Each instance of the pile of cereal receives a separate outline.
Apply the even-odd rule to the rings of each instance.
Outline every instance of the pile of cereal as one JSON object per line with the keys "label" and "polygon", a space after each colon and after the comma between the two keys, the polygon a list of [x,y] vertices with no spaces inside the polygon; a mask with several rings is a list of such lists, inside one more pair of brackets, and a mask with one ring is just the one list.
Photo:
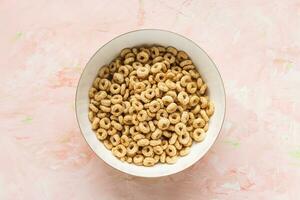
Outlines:
{"label": "pile of cereal", "polygon": [[89,119],[98,139],[103,142],[106,148],[112,151],[113,155],[121,160],[138,165],[151,166],[160,163],[174,164],[179,156],[184,156],[188,154],[193,141],[200,142],[204,140],[208,126],[209,118],[214,114],[214,106],[206,94],[207,86],[201,78],[192,61],[184,51],[180,51],[173,47],[152,46],[148,47],[124,48],[117,57],[111,63],[100,68],[98,75],[89,91],[90,102],[89,107]]}

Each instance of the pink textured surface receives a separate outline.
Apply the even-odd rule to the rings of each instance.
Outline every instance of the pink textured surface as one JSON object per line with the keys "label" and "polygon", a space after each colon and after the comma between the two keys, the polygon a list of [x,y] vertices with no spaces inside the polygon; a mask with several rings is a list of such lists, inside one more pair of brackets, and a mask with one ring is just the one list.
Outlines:
{"label": "pink textured surface", "polygon": [[[2,27],[0,38],[0,74],[1,78],[0,91],[0,147],[0,199],[103,199],[107,200],[124,199],[173,199],[299,199],[300,169],[300,67],[300,1],[291,0],[287,1],[256,0],[252,1],[198,1],[194,0],[176,1],[112,1],[108,0],[98,1],[29,1],[3,0],[0,4],[0,23]],[[227,95],[227,116],[222,132],[216,143],[205,157],[193,167],[173,176],[156,179],[144,179],[123,174],[109,167],[92,152],[82,137],[77,126],[74,111],[74,98],[77,82],[86,62],[100,46],[121,33],[140,28],[160,28],[177,32],[190,38],[206,50],[218,66],[225,84]]]}

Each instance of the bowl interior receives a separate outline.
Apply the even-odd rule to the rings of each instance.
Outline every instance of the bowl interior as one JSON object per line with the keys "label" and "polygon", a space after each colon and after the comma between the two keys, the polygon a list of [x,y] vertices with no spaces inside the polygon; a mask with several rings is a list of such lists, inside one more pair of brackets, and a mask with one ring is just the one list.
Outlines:
{"label": "bowl interior", "polygon": [[[106,44],[94,54],[86,66],[82,74],[78,85],[76,97],[76,109],[77,119],[81,130],[86,140],[95,153],[111,166],[119,170],[133,175],[145,177],[156,177],[168,175],[181,171],[190,166],[200,159],[208,150],[217,138],[223,122],[225,111],[225,93],[222,80],[216,66],[204,51],[192,41],[178,34],[166,31],[158,30],[139,30],[124,34],[114,39]],[[88,106],[89,104],[88,91],[100,67],[111,62],[123,48],[144,45],[150,45],[153,44],[159,44],[165,46],[173,46],[188,53],[201,75],[203,79],[207,84],[209,89],[209,97],[214,102],[215,108],[215,114],[211,117],[206,139],[201,143],[193,143],[190,154],[184,157],[180,157],[174,165],[160,164],[150,167],[137,166],[132,164],[128,164],[119,160],[112,155],[111,151],[107,150],[102,143],[98,141],[94,133],[91,129],[91,125],[88,119]]]}

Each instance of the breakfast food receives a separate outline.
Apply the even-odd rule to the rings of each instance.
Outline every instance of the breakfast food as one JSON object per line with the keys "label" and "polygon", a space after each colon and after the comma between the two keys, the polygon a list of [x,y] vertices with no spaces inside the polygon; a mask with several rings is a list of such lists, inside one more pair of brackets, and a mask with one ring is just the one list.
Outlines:
{"label": "breakfast food", "polygon": [[125,48],[120,53],[110,64],[101,67],[89,91],[89,96],[90,100],[88,117],[91,122],[91,127],[95,132],[97,139],[102,141],[105,147],[110,150],[114,156],[125,162],[149,167],[159,163],[173,164],[177,161],[178,157],[187,155],[190,151],[193,142],[200,142],[205,139],[208,128],[209,121],[214,112],[214,105],[207,95],[207,86],[204,82],[189,56],[185,52],[172,47],[154,46],[148,47],[143,47]]}

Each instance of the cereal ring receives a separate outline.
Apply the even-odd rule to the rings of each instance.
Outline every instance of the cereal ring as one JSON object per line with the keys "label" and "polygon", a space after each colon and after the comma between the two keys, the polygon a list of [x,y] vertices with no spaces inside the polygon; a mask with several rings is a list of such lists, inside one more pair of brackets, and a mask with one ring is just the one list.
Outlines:
{"label": "cereal ring", "polygon": [[169,113],[174,113],[177,109],[177,104],[175,103],[171,103],[167,106],[166,111]]}
{"label": "cereal ring", "polygon": [[123,59],[124,58],[126,54],[130,53],[131,51],[131,49],[129,48],[125,48],[121,50],[120,55]]}
{"label": "cereal ring", "polygon": [[175,91],[169,91],[164,95],[169,96],[170,96],[174,99],[177,99],[177,95]]}
{"label": "cereal ring", "polygon": [[179,113],[177,112],[175,112],[169,115],[169,120],[171,124],[176,124],[180,122],[181,118]]}
{"label": "cereal ring", "polygon": [[197,81],[197,86],[199,90],[203,84],[203,82],[201,78],[198,78]]}
{"label": "cereal ring", "polygon": [[107,131],[105,129],[99,128],[96,132],[97,139],[102,140],[106,139],[108,134],[107,135]]}
{"label": "cereal ring", "polygon": [[195,82],[191,82],[187,84],[186,88],[187,92],[191,93],[189,94],[194,94],[196,92],[197,88],[197,84]]}
{"label": "cereal ring", "polygon": [[89,109],[95,113],[96,113],[100,110],[93,104],[89,104]]}
{"label": "cereal ring", "polygon": [[185,75],[181,78],[180,83],[182,87],[186,87],[188,83],[190,83],[192,81],[190,76],[189,75]]}
{"label": "cereal ring", "polygon": [[143,161],[143,165],[147,167],[153,166],[156,162],[154,158],[150,157],[146,157]]}
{"label": "cereal ring", "polygon": [[150,100],[155,97],[155,90],[151,88],[148,88],[145,92],[144,94],[146,98]]}
{"label": "cereal ring", "polygon": [[175,130],[176,134],[180,135],[184,134],[187,130],[186,129],[186,125],[183,123],[181,122],[175,125]]}
{"label": "cereal ring", "polygon": [[159,51],[157,47],[151,47],[150,51],[151,53],[151,57],[154,58],[158,56],[159,56]]}
{"label": "cereal ring", "polygon": [[116,104],[112,106],[111,109],[111,113],[116,116],[117,116],[121,115],[124,109],[122,106],[123,105],[117,104]]}
{"label": "cereal ring", "polygon": [[194,128],[203,128],[205,125],[205,120],[201,118],[198,118],[194,119],[192,124]]}
{"label": "cereal ring", "polygon": [[204,83],[200,88],[199,92],[200,92],[201,95],[205,94],[207,87],[206,83],[205,85]]}
{"label": "cereal ring", "polygon": [[144,158],[143,155],[135,155],[133,158],[133,162],[137,165],[142,165],[143,163]]}
{"label": "cereal ring", "polygon": [[[199,71],[198,73],[195,69],[191,69],[193,70],[189,70],[189,74],[190,74],[192,78],[197,79],[200,77]],[[195,67],[194,64],[193,66]],[[198,85],[197,84],[197,86],[198,86]]]}
{"label": "cereal ring", "polygon": [[145,133],[149,133],[150,132],[150,128],[147,122],[140,122],[139,124],[139,128],[141,132],[145,134]]}
{"label": "cereal ring", "polygon": [[113,81],[114,81],[119,84],[122,84],[124,82],[124,78],[123,74],[119,73],[114,73],[113,77]]}
{"label": "cereal ring", "polygon": [[146,157],[152,157],[153,155],[153,148],[150,146],[144,146],[142,149],[142,154]]}
{"label": "cereal ring", "polygon": [[111,97],[111,103],[114,104],[118,104],[122,103],[123,99],[121,95],[115,95]]}
{"label": "cereal ring", "polygon": [[196,95],[192,95],[190,98],[189,105],[192,106],[197,106],[195,105],[199,104],[201,96],[200,98]]}
{"label": "cereal ring", "polygon": [[100,120],[98,117],[96,117],[93,119],[92,126],[93,131],[94,130],[98,129]]}
{"label": "cereal ring", "polygon": [[154,101],[150,102],[149,107],[150,112],[154,112],[153,113],[158,111],[160,108],[160,103],[156,100],[152,100]]}
{"label": "cereal ring", "polygon": [[170,53],[166,53],[163,58],[171,64],[175,62],[175,58],[174,55],[173,55]]}
{"label": "cereal ring", "polygon": [[177,140],[178,136],[177,134],[172,134],[172,135],[169,140],[169,144],[171,144],[171,145],[175,144],[176,140]]}
{"label": "cereal ring", "polygon": [[193,115],[194,114],[198,114],[199,113],[201,109],[200,105],[196,105],[192,110]]}
{"label": "cereal ring", "polygon": [[165,83],[163,82],[159,82],[158,85],[159,90],[164,91],[162,92],[167,92],[169,89]]}
{"label": "cereal ring", "polygon": [[156,129],[151,135],[151,138],[154,140],[160,139],[160,138],[162,135],[162,131],[160,129]]}
{"label": "cereal ring", "polygon": [[93,87],[89,89],[89,97],[92,98],[94,97],[97,92],[97,89]]}
{"label": "cereal ring", "polygon": [[138,68],[143,67],[143,64],[139,62],[134,62],[132,65],[133,68],[137,70]]}
{"label": "cereal ring", "polygon": [[206,109],[206,113],[208,117],[212,116],[214,112],[214,105],[211,101],[208,103],[208,107]]}
{"label": "cereal ring", "polygon": [[167,95],[163,97],[162,96],[162,101],[165,106],[167,106],[172,103],[174,102],[174,98],[168,95]]}
{"label": "cereal ring", "polygon": [[164,137],[169,138],[172,136],[172,132],[168,131],[169,129],[169,128],[168,126],[168,130],[164,130],[162,133],[162,134]]}
{"label": "cereal ring", "polygon": [[169,126],[170,125],[170,121],[166,118],[161,118],[158,122],[157,127],[158,125],[158,128],[162,130],[166,130]]}
{"label": "cereal ring", "polygon": [[130,142],[127,148],[127,155],[131,156],[136,154],[136,153],[138,150],[138,145],[134,142]]}
{"label": "cereal ring", "polygon": [[111,126],[110,119],[106,117],[104,119],[103,117],[100,121],[100,127],[104,129],[109,129]]}
{"label": "cereal ring", "polygon": [[181,145],[180,142],[177,140],[174,145],[175,146],[177,150],[181,150],[183,147],[182,143]]}
{"label": "cereal ring", "polygon": [[159,62],[158,62],[153,65],[152,66],[150,70],[152,74],[156,74],[161,71],[162,67],[163,64]]}
{"label": "cereal ring", "polygon": [[149,70],[145,67],[139,67],[137,70],[137,76],[140,78],[144,78],[148,76],[149,74]]}
{"label": "cereal ring", "polygon": [[150,140],[150,143],[148,143],[152,146],[157,146],[161,144],[161,140],[159,139],[157,140]]}
{"label": "cereal ring", "polygon": [[111,121],[111,125],[116,129],[120,131],[123,129],[123,126],[119,123],[115,121]]}
{"label": "cereal ring", "polygon": [[108,135],[113,135],[117,133],[117,129],[115,129],[115,128],[111,126],[107,131]]}
{"label": "cereal ring", "polygon": [[124,62],[125,65],[128,65],[134,62],[135,60],[135,58],[133,57],[129,57],[125,59]]}
{"label": "cereal ring", "polygon": [[178,96],[177,98],[179,102],[183,105],[187,105],[189,102],[189,97],[187,93],[183,91],[181,91],[178,95]]}
{"label": "cereal ring", "polygon": [[180,65],[179,63],[180,67],[183,67],[187,65],[191,65],[194,63],[190,60],[185,60],[181,62],[180,61]]}
{"label": "cereal ring", "polygon": [[170,47],[167,47],[166,51],[173,54],[175,56],[176,56],[178,51],[176,51],[178,50],[174,47],[168,46]]}
{"label": "cereal ring", "polygon": [[189,142],[190,138],[190,136],[188,132],[186,132],[178,136],[178,140],[181,144],[185,145]]}
{"label": "cereal ring", "polygon": [[159,120],[162,118],[167,118],[168,116],[168,114],[166,110],[165,109],[161,109],[157,111],[156,115],[156,119]]}
{"label": "cereal ring", "polygon": [[125,156],[126,154],[126,149],[123,145],[119,144],[121,145],[117,145],[116,147],[112,148],[112,151],[113,155],[114,155],[119,158],[121,158]]}
{"label": "cereal ring", "polygon": [[91,122],[92,122],[95,116],[94,117],[94,112],[93,111],[89,111],[88,116],[88,117],[90,121]]}
{"label": "cereal ring", "polygon": [[200,142],[203,141],[206,136],[206,132],[202,129],[200,128],[196,128],[198,129],[195,129],[191,136],[196,142]]}
{"label": "cereal ring", "polygon": [[169,80],[166,80],[165,85],[166,83],[166,85],[169,89],[174,90],[176,89],[176,85],[173,81]]}
{"label": "cereal ring", "polygon": [[181,86],[181,85],[179,81],[177,82],[176,83],[176,88],[177,92],[181,92],[186,90]]}
{"label": "cereal ring", "polygon": [[126,135],[122,135],[120,139],[121,144],[125,146],[126,147],[128,147],[130,142],[130,140],[128,136]]}
{"label": "cereal ring", "polygon": [[137,115],[137,119],[141,122],[142,122],[146,121],[148,116],[146,111],[144,110],[140,110],[142,111],[139,111]]}
{"label": "cereal ring", "polygon": [[118,70],[119,73],[123,75],[123,77],[127,77],[129,75],[129,71],[128,67],[124,66],[120,66]]}
{"label": "cereal ring", "polygon": [[209,118],[206,112],[206,111],[201,109],[200,112],[201,117],[206,121],[204,122],[208,122],[209,120]]}
{"label": "cereal ring", "polygon": [[139,52],[136,56],[138,61],[142,63],[145,63],[149,60],[149,56],[146,52],[143,51]]}
{"label": "cereal ring", "polygon": [[166,79],[166,77],[164,73],[157,73],[155,76],[155,81],[158,82],[164,82]]}
{"label": "cereal ring", "polygon": [[137,141],[137,145],[143,147],[149,145],[149,140],[145,138],[143,138]]}
{"label": "cereal ring", "polygon": [[206,123],[204,127],[203,128],[203,129],[206,133],[208,131],[209,123]]}
{"label": "cereal ring", "polygon": [[133,108],[137,111],[139,111],[143,109],[143,105],[140,101],[134,100],[132,103]]}
{"label": "cereal ring", "polygon": [[152,62],[153,62],[154,65],[155,63],[163,61],[163,57],[162,56],[158,56],[154,58]]}
{"label": "cereal ring", "polygon": [[107,78],[108,77],[110,73],[109,69],[107,65],[102,66],[99,70],[98,75],[100,78]]}
{"label": "cereal ring", "polygon": [[189,154],[191,148],[190,147],[187,147],[183,148],[183,149],[179,151],[179,155],[181,156],[185,156]]}
{"label": "cereal ring", "polygon": [[110,92],[113,94],[119,94],[120,90],[120,85],[119,85],[115,83],[111,84],[110,88]]}
{"label": "cereal ring", "polygon": [[104,140],[103,143],[106,148],[106,149],[110,150],[114,147],[113,146],[108,140]]}
{"label": "cereal ring", "polygon": [[180,61],[187,60],[188,59],[188,55],[183,51],[179,51],[177,55],[177,59]]}
{"label": "cereal ring", "polygon": [[175,146],[173,145],[168,145],[168,146],[165,151],[166,151],[166,154],[170,156],[175,156],[177,154],[177,150]]}
{"label": "cereal ring", "polygon": [[109,138],[111,143],[112,143],[113,146],[116,146],[120,144],[120,136],[117,134],[110,136],[110,138]]}

